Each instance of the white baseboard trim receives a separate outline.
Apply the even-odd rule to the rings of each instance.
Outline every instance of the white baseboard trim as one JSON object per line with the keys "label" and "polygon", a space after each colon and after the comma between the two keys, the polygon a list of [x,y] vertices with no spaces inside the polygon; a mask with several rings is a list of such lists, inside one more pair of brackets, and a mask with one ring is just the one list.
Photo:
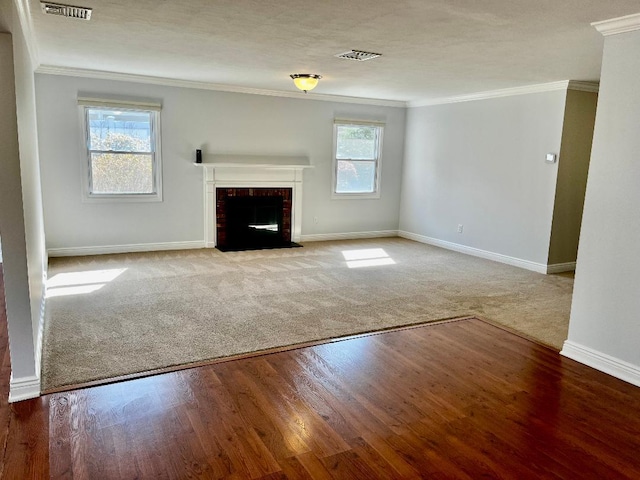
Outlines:
{"label": "white baseboard trim", "polygon": [[153,243],[105,246],[78,247],[58,248],[47,249],[49,257],[81,256],[86,255],[95,255],[155,251],[195,249],[205,248],[205,241],[188,241],[186,242],[173,242]]}
{"label": "white baseboard trim", "polygon": [[471,247],[429,237],[413,233],[400,230],[398,236],[423,243],[470,255],[522,268],[532,271],[545,274],[547,273],[547,265],[504,255]]}
{"label": "white baseboard trim", "polygon": [[640,386],[640,366],[635,365],[568,340],[563,343],[563,348],[560,354],[564,356],[634,385]]}
{"label": "white baseboard trim", "polygon": [[36,376],[26,377],[22,377],[15,380],[12,375],[10,382],[9,396],[8,400],[10,403],[29,399],[39,397],[40,395],[40,378]]}
{"label": "white baseboard trim", "polygon": [[546,273],[550,274],[566,272],[575,271],[576,267],[576,262],[575,261],[571,262],[561,263],[555,264],[551,264],[547,265],[547,269]]}
{"label": "white baseboard trim", "polygon": [[343,240],[358,239],[373,238],[398,237],[398,230],[385,230],[383,231],[350,232],[344,233],[317,234],[301,235],[300,241],[303,242],[325,241],[334,240]]}

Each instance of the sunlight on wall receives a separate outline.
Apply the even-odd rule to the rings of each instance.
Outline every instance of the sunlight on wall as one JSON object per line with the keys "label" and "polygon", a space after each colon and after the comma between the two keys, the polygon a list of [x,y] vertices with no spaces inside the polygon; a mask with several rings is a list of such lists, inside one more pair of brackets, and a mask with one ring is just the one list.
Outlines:
{"label": "sunlight on wall", "polygon": [[96,270],[95,271],[75,272],[59,273],[50,278],[47,282],[47,298],[70,295],[84,294],[94,292],[100,289],[123,273],[128,268],[120,269]]}
{"label": "sunlight on wall", "polygon": [[347,264],[348,268],[357,268],[375,266],[391,265],[397,263],[381,248],[376,248],[374,249],[365,249],[345,251],[342,252]]}

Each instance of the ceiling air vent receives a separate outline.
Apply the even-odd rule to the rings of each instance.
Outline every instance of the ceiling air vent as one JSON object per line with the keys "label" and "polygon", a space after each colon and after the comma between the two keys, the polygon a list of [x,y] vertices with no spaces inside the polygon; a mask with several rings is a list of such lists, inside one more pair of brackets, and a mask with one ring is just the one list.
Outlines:
{"label": "ceiling air vent", "polygon": [[46,2],[41,2],[41,7],[44,14],[55,15],[85,20],[90,20],[92,11],[91,8],[80,7]]}
{"label": "ceiling air vent", "polygon": [[335,57],[353,60],[359,61],[363,61],[372,59],[381,56],[381,54],[363,51],[357,50],[351,50],[346,52],[334,55]]}

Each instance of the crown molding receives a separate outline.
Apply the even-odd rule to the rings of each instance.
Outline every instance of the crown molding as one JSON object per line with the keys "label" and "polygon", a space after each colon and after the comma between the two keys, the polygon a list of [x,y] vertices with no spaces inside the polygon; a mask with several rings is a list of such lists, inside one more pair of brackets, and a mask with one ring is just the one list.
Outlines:
{"label": "crown molding", "polygon": [[34,29],[31,17],[29,4],[28,0],[13,0],[17,15],[26,45],[29,56],[34,69],[36,69],[39,65],[39,53]]}
{"label": "crown molding", "polygon": [[570,80],[568,84],[568,90],[573,90],[594,93],[599,93],[599,82],[590,82],[578,81]]}
{"label": "crown molding", "polygon": [[591,25],[599,31],[603,36],[607,36],[630,32],[636,30],[640,30],[640,13],[591,23]]}
{"label": "crown molding", "polygon": [[40,65],[35,72],[41,74],[67,76],[131,82],[176,87],[209,90],[233,93],[239,93],[323,101],[405,108],[430,106],[504,97],[562,90],[575,90],[589,92],[598,92],[599,84],[595,82],[587,82],[568,80],[533,85],[481,92],[471,94],[411,102],[353,97],[323,94],[307,94],[300,92],[289,92],[193,81],[105,71],[46,65]]}
{"label": "crown molding", "polygon": [[68,76],[120,81],[186,88],[259,95],[321,101],[370,105],[405,108],[407,107],[407,103],[403,101],[363,98],[323,94],[306,94],[302,92],[290,92],[212,83],[133,74],[129,74],[96,70],[46,65],[41,65],[36,69],[36,73],[42,74]]}
{"label": "crown molding", "polygon": [[457,96],[439,98],[425,101],[421,101],[409,102],[408,106],[412,108],[414,107],[431,106],[472,101],[498,98],[529,94],[563,90],[575,90],[589,92],[598,92],[599,88],[599,84],[595,82],[587,82],[568,80],[554,82],[502,89]]}
{"label": "crown molding", "polygon": [[561,81],[517,87],[488,91],[456,96],[440,98],[424,101],[410,102],[408,107],[415,107],[430,106],[446,104],[498,98],[559,90],[566,90],[569,86],[569,81],[565,80]]}

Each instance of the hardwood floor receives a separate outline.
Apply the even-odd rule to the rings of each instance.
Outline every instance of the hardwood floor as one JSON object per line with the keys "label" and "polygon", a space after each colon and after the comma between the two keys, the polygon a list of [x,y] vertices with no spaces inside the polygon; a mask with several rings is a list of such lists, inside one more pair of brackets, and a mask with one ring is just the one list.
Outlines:
{"label": "hardwood floor", "polygon": [[2,364],[0,422],[3,450],[2,479],[74,478],[78,479],[289,478],[342,479],[453,478],[640,478],[640,389],[559,356],[551,350],[476,319],[447,322],[217,364],[98,387],[54,394],[7,406],[8,362],[6,343],[6,318],[2,315],[0,341]]}

